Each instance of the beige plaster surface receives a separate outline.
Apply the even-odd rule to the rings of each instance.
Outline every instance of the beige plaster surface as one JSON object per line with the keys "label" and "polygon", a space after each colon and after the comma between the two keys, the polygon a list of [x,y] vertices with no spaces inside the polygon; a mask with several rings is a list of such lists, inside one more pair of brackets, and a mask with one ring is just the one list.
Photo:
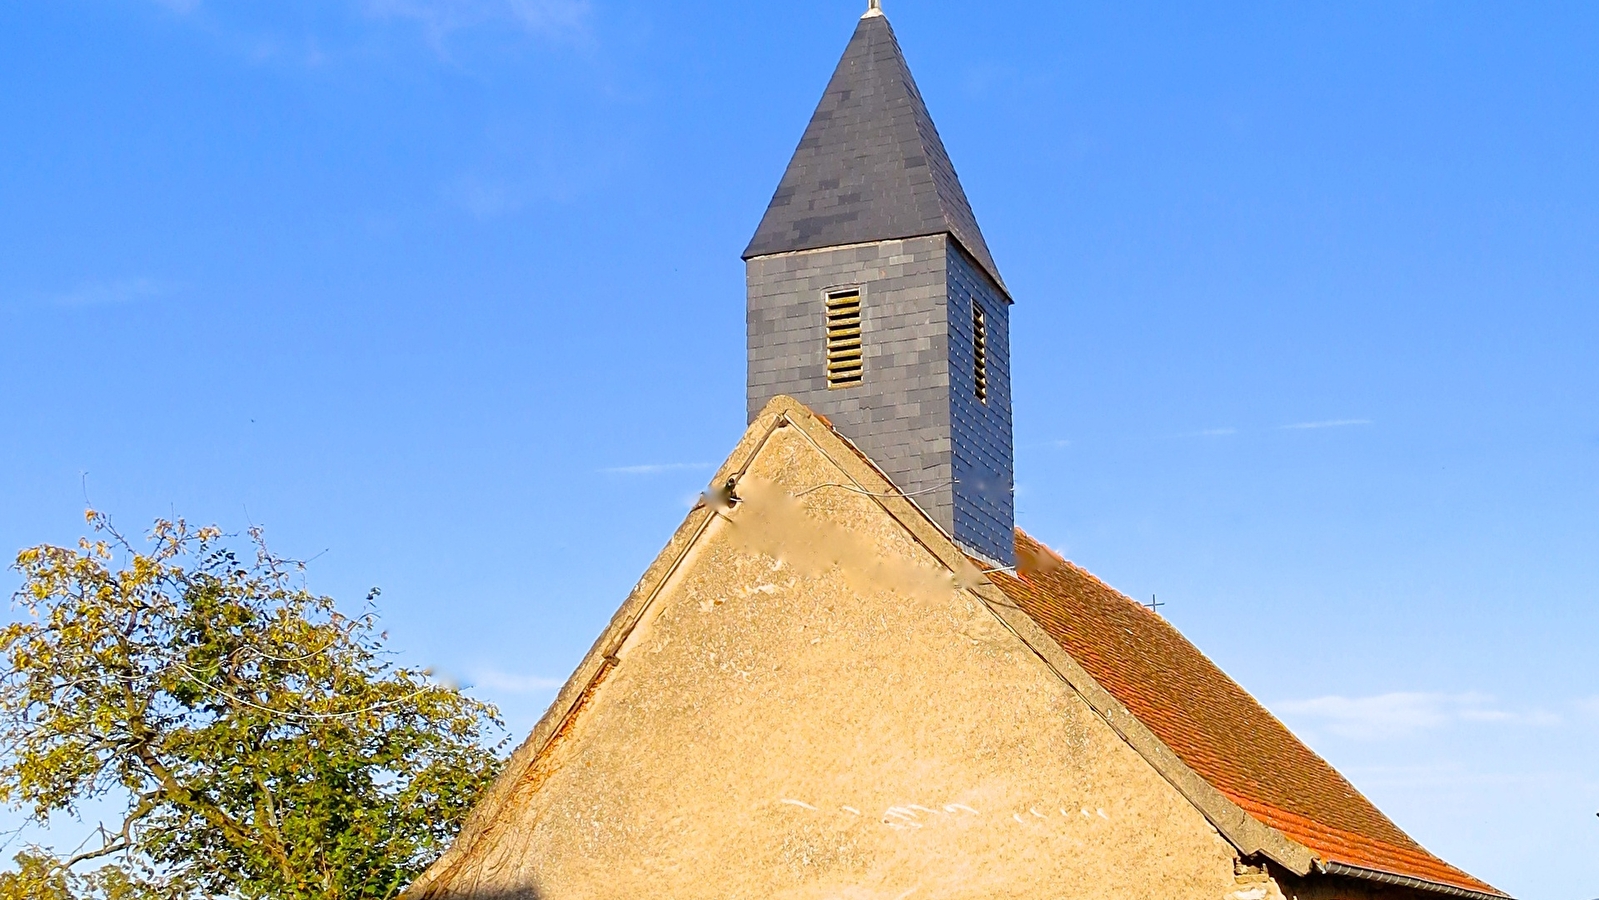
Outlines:
{"label": "beige plaster surface", "polygon": [[1239,890],[1233,849],[1195,809],[966,587],[982,577],[973,570],[951,573],[872,497],[845,488],[842,472],[797,427],[772,430],[737,484],[741,502],[705,522],[682,558],[558,729],[474,830],[475,839],[420,891],[429,898],[839,898],[845,900],[1026,897],[1225,898]]}

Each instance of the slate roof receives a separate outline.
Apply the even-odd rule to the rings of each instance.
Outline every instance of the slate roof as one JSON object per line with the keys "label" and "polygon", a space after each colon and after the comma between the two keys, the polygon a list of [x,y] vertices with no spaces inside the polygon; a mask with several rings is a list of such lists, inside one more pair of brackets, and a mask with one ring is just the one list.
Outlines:
{"label": "slate roof", "polygon": [[1253,817],[1312,850],[1321,860],[1498,896],[1505,894],[1428,852],[1393,823],[1343,777],[1160,616],[1057,555],[1017,529],[1017,558],[1023,561],[1016,578],[1003,571],[990,574],[990,579],[1188,766]]}
{"label": "slate roof", "polygon": [[753,237],[743,254],[743,259],[783,252],[947,233],[951,234],[1001,288],[1005,287],[952,164],[908,68],[887,17],[874,13],[861,19]]}

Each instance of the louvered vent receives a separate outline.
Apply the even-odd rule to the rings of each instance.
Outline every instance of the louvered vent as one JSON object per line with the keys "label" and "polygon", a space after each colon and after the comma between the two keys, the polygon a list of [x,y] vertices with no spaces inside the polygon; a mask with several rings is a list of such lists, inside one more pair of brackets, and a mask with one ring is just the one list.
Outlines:
{"label": "louvered vent", "polygon": [[846,388],[860,384],[863,379],[863,353],[861,331],[861,297],[858,289],[829,292],[826,296],[827,333],[826,342],[827,380],[829,389]]}
{"label": "louvered vent", "polygon": [[982,308],[973,302],[973,342],[974,390],[976,398],[981,402],[986,403],[987,395],[986,372],[986,322]]}

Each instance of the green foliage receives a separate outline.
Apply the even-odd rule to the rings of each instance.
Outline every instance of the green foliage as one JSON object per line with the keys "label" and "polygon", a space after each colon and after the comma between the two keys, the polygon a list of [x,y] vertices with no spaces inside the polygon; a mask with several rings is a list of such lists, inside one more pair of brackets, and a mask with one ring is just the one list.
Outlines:
{"label": "green foliage", "polygon": [[[0,875],[0,898],[184,898],[208,896],[334,900],[393,897],[442,851],[499,765],[481,739],[499,724],[495,709],[385,659],[371,614],[349,618],[296,582],[304,566],[275,557],[252,529],[244,560],[220,531],[161,520],[154,525],[149,552],[139,552],[92,510],[88,520],[106,540],[82,540],[76,550],[44,545],[19,552],[15,566],[25,580],[15,598],[31,616],[0,631],[0,802],[24,810],[40,823],[53,813],[73,813],[85,799],[127,798],[125,821],[103,832],[100,845],[67,859],[37,852],[19,855],[17,872]],[[93,861],[101,869],[82,877],[73,868]]]}
{"label": "green foliage", "polygon": [[116,865],[106,865],[87,875],[75,873],[57,857],[36,849],[16,854],[17,871],[0,873],[0,900],[127,900],[168,900],[176,895],[163,891],[162,885],[145,879]]}
{"label": "green foliage", "polygon": [[27,852],[16,855],[17,871],[0,874],[0,900],[76,900],[80,895],[74,888],[76,879],[67,871],[62,869],[54,858]]}

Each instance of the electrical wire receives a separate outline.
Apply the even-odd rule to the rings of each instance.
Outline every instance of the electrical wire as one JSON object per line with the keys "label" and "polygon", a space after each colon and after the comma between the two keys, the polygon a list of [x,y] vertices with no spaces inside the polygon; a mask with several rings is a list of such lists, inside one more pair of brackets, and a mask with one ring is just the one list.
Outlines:
{"label": "electrical wire", "polygon": [[889,492],[873,492],[857,487],[840,483],[824,483],[812,486],[793,495],[796,499],[819,489],[829,487],[835,487],[863,495],[877,498],[900,497],[913,497],[935,492],[958,483],[952,480],[932,487],[910,492],[893,491]]}

